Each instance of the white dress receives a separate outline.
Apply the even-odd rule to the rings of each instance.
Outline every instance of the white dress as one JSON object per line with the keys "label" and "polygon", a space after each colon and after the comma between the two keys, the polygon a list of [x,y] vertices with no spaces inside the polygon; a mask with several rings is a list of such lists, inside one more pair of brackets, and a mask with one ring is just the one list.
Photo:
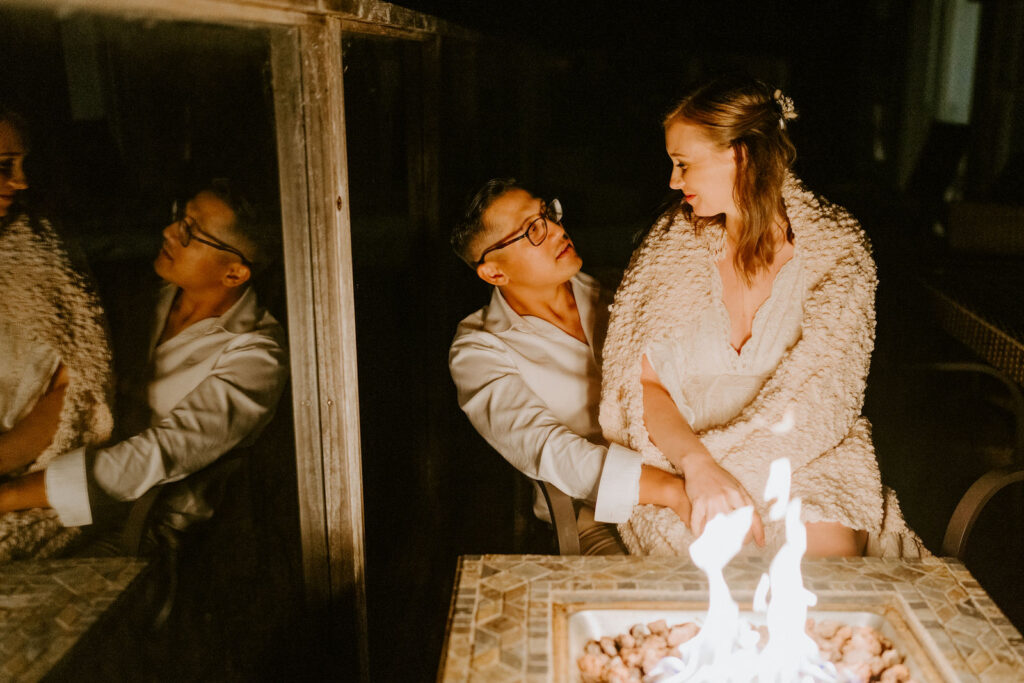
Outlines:
{"label": "white dress", "polygon": [[647,350],[647,357],[662,383],[695,433],[732,421],[756,397],[767,379],[774,373],[784,355],[801,337],[803,310],[800,256],[794,255],[777,273],[769,295],[756,312],[750,336],[738,354],[730,342],[731,321],[722,297],[722,282],[720,276],[711,276],[712,291],[711,304],[698,316],[695,324],[674,331],[673,335],[651,343]]}
{"label": "white dress", "polygon": [[9,431],[30,412],[47,388],[60,362],[59,354],[49,345],[42,343],[27,333],[25,327],[9,320],[0,319],[0,401],[0,434]]}

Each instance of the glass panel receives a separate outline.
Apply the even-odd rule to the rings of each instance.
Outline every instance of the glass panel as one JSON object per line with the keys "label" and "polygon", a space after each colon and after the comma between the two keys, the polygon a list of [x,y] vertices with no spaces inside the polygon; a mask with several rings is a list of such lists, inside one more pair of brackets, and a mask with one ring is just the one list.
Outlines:
{"label": "glass panel", "polygon": [[[174,201],[186,198],[213,178],[228,177],[241,187],[279,235],[280,214],[275,130],[269,72],[269,31],[263,29],[118,18],[112,15],[0,7],[0,105],[15,108],[28,119],[32,141],[27,163],[30,202],[59,226],[69,241],[77,243],[97,282],[112,334],[119,383],[115,422],[124,438],[127,410],[139,406],[133,384],[143,385],[143,404],[159,392],[149,373],[125,361],[139,352],[146,362],[152,332],[163,328],[152,303],[137,296],[158,283],[153,268]],[[287,394],[276,415],[247,454],[224,467],[220,481],[208,479],[207,502],[216,502],[216,516],[185,536],[180,546],[177,597],[168,626],[142,648],[134,638],[150,629],[137,619],[154,617],[154,605],[131,602],[132,634],[115,633],[121,617],[104,621],[104,634],[90,639],[89,652],[76,654],[75,677],[127,680],[161,677],[177,680],[266,677],[267,652],[281,649],[285,622],[292,624],[302,585],[299,544],[292,421]],[[286,326],[284,286],[281,266],[272,265],[260,276],[259,299]],[[169,586],[154,574],[155,594],[165,594]],[[163,538],[155,523],[148,528],[151,538]],[[161,510],[168,498],[163,493],[153,511]],[[99,551],[89,538],[86,552]],[[121,539],[117,530],[102,538]],[[151,512],[152,521],[167,519]]]}

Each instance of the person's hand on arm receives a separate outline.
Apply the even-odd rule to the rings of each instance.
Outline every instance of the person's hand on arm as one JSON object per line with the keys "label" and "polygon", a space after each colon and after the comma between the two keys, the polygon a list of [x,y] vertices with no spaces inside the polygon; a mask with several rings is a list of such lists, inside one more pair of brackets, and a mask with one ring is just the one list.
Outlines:
{"label": "person's hand on arm", "polygon": [[649,504],[664,506],[673,510],[684,524],[690,524],[692,510],[689,497],[686,492],[684,480],[679,476],[650,465],[642,465],[639,483],[639,497],[638,504],[644,505]]}
{"label": "person's hand on arm", "polygon": [[[682,475],[685,482],[685,490],[692,508],[689,521],[690,530],[699,537],[707,522],[719,513],[727,513],[744,506],[754,504],[751,496],[735,478],[715,461],[683,416],[646,357],[642,359],[641,381],[643,394],[645,425],[652,441]],[[764,533],[761,519],[755,509],[748,540],[752,537],[758,545],[764,545]]]}
{"label": "person's hand on arm", "polygon": [[58,428],[66,391],[69,381],[67,369],[62,363],[55,372],[46,391],[38,400],[32,410],[8,431],[0,435],[0,474],[9,473],[34,461],[52,442]]}

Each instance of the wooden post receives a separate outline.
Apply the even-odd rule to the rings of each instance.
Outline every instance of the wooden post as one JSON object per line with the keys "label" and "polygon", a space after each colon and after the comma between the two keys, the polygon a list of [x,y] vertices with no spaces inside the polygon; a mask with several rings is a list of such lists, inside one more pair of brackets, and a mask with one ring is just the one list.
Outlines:
{"label": "wooden post", "polygon": [[271,47],[284,229],[285,265],[287,274],[300,514],[307,605],[317,625],[328,629],[327,664],[334,670],[358,668],[360,680],[369,680],[366,609],[361,466],[355,333],[342,75],[341,20],[331,17],[314,19],[308,25],[276,33]]}

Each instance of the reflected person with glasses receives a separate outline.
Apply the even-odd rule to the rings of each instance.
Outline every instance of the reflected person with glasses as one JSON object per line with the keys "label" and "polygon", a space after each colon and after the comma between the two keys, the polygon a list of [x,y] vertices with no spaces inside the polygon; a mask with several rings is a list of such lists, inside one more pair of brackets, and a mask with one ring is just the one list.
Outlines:
{"label": "reflected person with glasses", "polygon": [[[611,298],[593,278],[581,272],[582,261],[562,223],[562,208],[559,200],[542,201],[510,179],[493,179],[476,192],[451,236],[452,249],[493,289],[489,304],[460,322],[450,350],[449,363],[460,405],[478,432],[512,465],[531,479],[549,482],[576,500],[581,550],[584,554],[617,554],[625,552],[613,524],[627,520],[636,504],[654,504],[670,508],[682,519],[688,519],[689,503],[681,477],[642,464],[638,453],[603,440],[598,420],[601,379],[601,352]],[[535,496],[534,514],[548,522],[542,496]]]}
{"label": "reflected person with glasses", "polygon": [[[156,485],[173,484],[161,493],[158,511],[161,527],[173,533],[213,514],[213,479],[225,473],[208,467],[236,446],[251,444],[273,414],[287,378],[287,356],[284,333],[276,319],[258,303],[252,280],[277,251],[277,227],[262,221],[249,201],[227,180],[215,180],[180,207],[172,223],[162,230],[163,244],[152,266],[163,282],[154,297],[145,292],[144,303],[134,301],[123,329],[114,329],[120,374],[115,442],[100,449],[70,451],[54,459],[47,469],[22,482],[21,496],[0,499],[0,509],[27,505],[53,507],[66,527],[92,524],[97,516],[117,527],[123,503],[139,498]],[[103,555],[102,534],[92,549]],[[137,320],[143,328],[124,331]]]}

